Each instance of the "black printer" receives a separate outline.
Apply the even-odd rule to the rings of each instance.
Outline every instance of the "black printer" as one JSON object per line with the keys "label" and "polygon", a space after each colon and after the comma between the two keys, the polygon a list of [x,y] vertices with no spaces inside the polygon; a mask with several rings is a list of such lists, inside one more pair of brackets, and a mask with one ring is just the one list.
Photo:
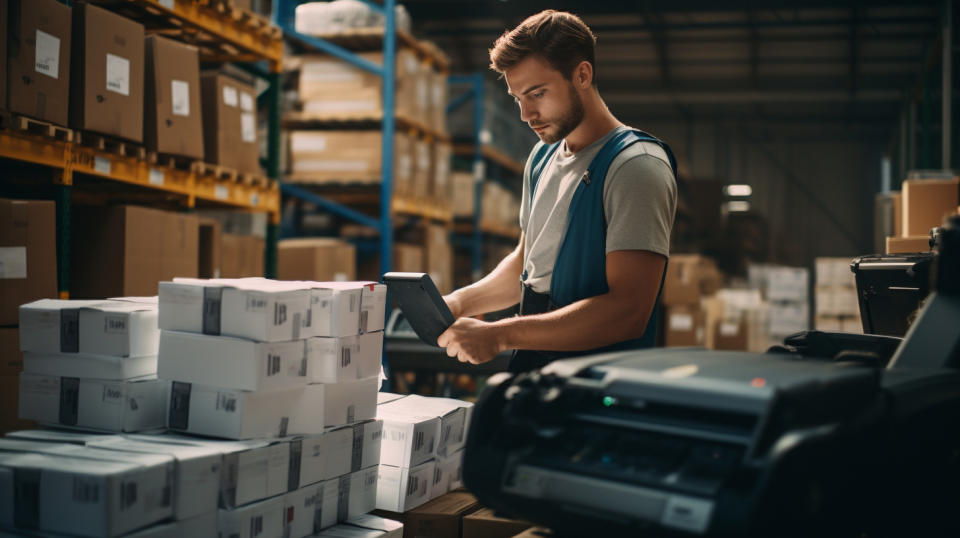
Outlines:
{"label": "black printer", "polygon": [[960,345],[960,218],[954,218],[947,227],[930,282],[933,291],[900,346],[891,346],[888,339],[876,349],[894,350],[885,357],[859,349],[814,356],[803,348],[790,353],[723,352],[677,348],[603,354],[554,362],[536,373],[494,375],[477,404],[468,434],[463,471],[464,483],[487,507],[549,527],[565,536],[960,536]]}

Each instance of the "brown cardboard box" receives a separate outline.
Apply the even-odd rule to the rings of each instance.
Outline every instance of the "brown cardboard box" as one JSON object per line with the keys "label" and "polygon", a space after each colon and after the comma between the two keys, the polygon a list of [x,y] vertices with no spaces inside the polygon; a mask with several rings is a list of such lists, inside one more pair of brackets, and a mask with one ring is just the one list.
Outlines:
{"label": "brown cardboard box", "polygon": [[[300,57],[298,62],[300,71],[298,90],[304,112],[325,115],[365,115],[376,116],[382,114],[382,77],[328,55],[309,55]],[[415,81],[420,65],[413,50],[404,48],[397,50],[395,107],[399,116],[415,117]],[[383,52],[358,52],[359,56],[377,65],[383,65]]]}
{"label": "brown cardboard box", "polygon": [[34,201],[12,200],[0,198],[0,325],[13,325],[18,323],[18,306],[42,298],[57,298],[57,275],[55,205],[52,201]]}
{"label": "brown cardboard box", "polygon": [[158,282],[180,277],[196,277],[198,272],[199,221],[196,216],[136,206],[91,207],[75,206],[70,289],[72,298],[99,298],[115,296],[148,296],[157,294]]}
{"label": "brown cardboard box", "polygon": [[529,528],[531,524],[527,522],[497,517],[492,509],[482,508],[463,517],[462,532],[462,538],[509,538]]}
{"label": "brown cardboard box", "polygon": [[726,321],[717,321],[713,333],[714,341],[708,347],[715,350],[747,350],[749,338],[747,326],[746,322],[742,320],[738,322]]}
{"label": "brown cardboard box", "polygon": [[221,278],[261,277],[265,275],[265,240],[254,236],[227,234],[222,234]]}
{"label": "brown cardboard box", "polygon": [[198,278],[220,278],[221,273],[222,247],[222,227],[219,221],[211,218],[200,218],[198,222]]}
{"label": "brown cardboard box", "polygon": [[445,294],[451,292],[453,288],[453,253],[447,228],[441,225],[429,224],[425,227],[425,247],[424,252],[427,271],[436,285],[441,294]]}
{"label": "brown cardboard box", "polygon": [[451,185],[453,212],[455,217],[472,217],[474,214],[475,186],[472,173],[459,171],[451,173]]}
{"label": "brown cardboard box", "polygon": [[714,288],[719,273],[713,260],[699,255],[672,255],[668,262],[661,299],[662,303],[666,305],[689,304],[697,304],[704,295],[704,282],[708,282],[708,287]]}
{"label": "brown cardboard box", "polygon": [[[424,248],[419,245],[402,243],[394,243],[392,254],[392,270],[402,272],[426,272]],[[382,275],[380,271],[380,257],[378,253],[366,258],[362,264],[358,266],[357,274],[358,280],[380,281]]]}
{"label": "brown cardboard box", "polygon": [[960,179],[955,178],[947,180],[928,179],[924,180],[907,180],[902,183],[902,217],[903,227],[900,236],[905,237],[928,235],[932,227],[942,226],[944,217],[954,212],[960,198]]}
{"label": "brown cardboard box", "polygon": [[431,96],[430,100],[431,110],[431,124],[433,129],[439,133],[447,133],[446,120],[447,116],[446,109],[448,98],[448,80],[446,74],[438,71],[433,71],[431,77]]}
{"label": "brown cardboard box", "polygon": [[899,235],[903,233],[903,201],[902,192],[897,192],[893,194],[894,220],[894,229],[896,234]]}
{"label": "brown cardboard box", "polygon": [[204,156],[202,118],[200,99],[199,59],[196,47],[152,34],[146,38],[145,50],[146,72],[144,119],[145,127],[144,140],[147,150],[194,158],[202,160]]}
{"label": "brown cardboard box", "polygon": [[69,122],[68,105],[70,93],[71,49],[71,8],[54,0],[10,0],[2,3],[6,25],[2,30],[4,44],[0,46],[3,58],[0,62],[9,61],[4,76],[9,76],[1,92],[10,91],[5,100],[0,100],[0,108],[6,108],[8,103],[10,111],[64,126]]}
{"label": "brown cardboard box", "polygon": [[479,506],[476,498],[471,494],[464,492],[452,492],[437,498],[410,511],[405,514],[404,533],[405,538],[437,538],[460,537],[461,517],[476,510]]}
{"label": "brown cardboard box", "polygon": [[351,244],[336,238],[299,238],[280,241],[278,245],[278,280],[334,281],[349,281],[356,280],[356,248]]}
{"label": "brown cardboard box", "polygon": [[428,142],[422,139],[417,139],[413,141],[413,167],[412,188],[410,194],[415,197],[422,198],[427,197],[430,192],[430,186],[432,182],[432,174],[433,162],[430,145]]}
{"label": "brown cardboard box", "polygon": [[705,346],[704,314],[697,305],[690,305],[678,304],[666,307],[665,316],[664,346],[669,347],[694,346]]}
{"label": "brown cardboard box", "polygon": [[[291,180],[298,182],[351,182],[377,184],[381,182],[382,133],[378,131],[293,131],[290,135],[291,163]],[[409,137],[404,134],[395,134],[394,145],[394,193],[405,194],[411,181],[413,164],[411,157]]]}
{"label": "brown cardboard box", "polygon": [[75,129],[89,130],[138,142],[143,140],[144,80],[144,29],[143,25],[101,8],[88,4],[79,4],[73,11],[73,30],[74,42],[71,67],[70,124]]}
{"label": "brown cardboard box", "polygon": [[892,254],[926,252],[930,252],[929,241],[929,235],[905,237],[888,237],[886,240],[886,254]]}
{"label": "brown cardboard box", "polygon": [[203,114],[204,161],[234,169],[242,173],[260,174],[259,157],[259,147],[257,141],[257,128],[256,97],[253,89],[250,85],[223,74],[215,72],[201,73],[201,106]]}
{"label": "brown cardboard box", "polygon": [[451,172],[452,144],[445,142],[438,142],[432,145],[433,164],[432,171],[432,179],[428,195],[437,199],[443,202],[449,202],[451,199]]}
{"label": "brown cardboard box", "polygon": [[22,353],[19,348],[19,328],[15,326],[11,327],[0,327],[0,376],[18,376],[23,370],[23,362]]}

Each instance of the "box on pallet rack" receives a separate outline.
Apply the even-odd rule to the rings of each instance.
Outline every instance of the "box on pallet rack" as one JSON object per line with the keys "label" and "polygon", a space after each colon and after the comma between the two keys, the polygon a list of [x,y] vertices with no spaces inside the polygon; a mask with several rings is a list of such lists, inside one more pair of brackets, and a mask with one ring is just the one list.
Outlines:
{"label": "box on pallet rack", "polygon": [[53,201],[34,201],[0,198],[0,325],[14,325],[18,324],[19,306],[38,299],[55,297],[57,293],[57,275],[55,205]]}
{"label": "box on pallet rack", "polygon": [[160,153],[188,157],[200,160],[204,159],[203,126],[201,112],[199,61],[198,51],[196,47],[155,35],[149,35],[146,40],[146,78],[144,122],[144,143],[148,150]]}
{"label": "box on pallet rack", "polygon": [[73,8],[73,49],[70,82],[70,125],[75,129],[92,131],[140,143],[143,139],[145,51],[145,34],[143,25],[92,4],[82,3]]}
{"label": "box on pallet rack", "polygon": [[328,281],[350,281],[356,279],[356,248],[351,244],[338,238],[307,238],[285,239],[278,242],[277,252],[278,279],[283,280]]}
{"label": "box on pallet rack", "polygon": [[[379,130],[371,131],[319,131],[295,130],[290,133],[290,180],[300,183],[357,183],[378,184],[381,180],[382,152],[382,134]],[[396,133],[394,137],[394,178],[397,194],[407,194],[413,178],[412,141],[406,133]]]}
{"label": "box on pallet rack", "polygon": [[256,122],[257,117],[255,91],[250,84],[218,72],[203,72],[200,77],[201,93],[201,109],[203,113],[204,161],[233,169],[241,173],[261,175],[259,163],[259,149]]}
{"label": "box on pallet rack", "polygon": [[[0,80],[3,84],[0,94],[0,106],[13,112],[62,126],[68,125],[68,104],[70,100],[72,25],[72,8],[54,0],[11,0],[3,3],[0,19],[14,15],[2,29],[4,37],[0,50],[3,56],[0,60]],[[9,53],[5,48],[9,39]]]}

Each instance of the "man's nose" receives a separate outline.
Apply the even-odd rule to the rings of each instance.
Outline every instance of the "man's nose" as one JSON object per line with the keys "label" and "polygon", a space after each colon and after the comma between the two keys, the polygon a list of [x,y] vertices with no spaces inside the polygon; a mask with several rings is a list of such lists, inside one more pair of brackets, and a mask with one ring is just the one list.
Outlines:
{"label": "man's nose", "polygon": [[519,103],[521,116],[521,120],[528,123],[533,119],[537,118],[538,116],[536,108],[529,105],[525,105],[522,101]]}

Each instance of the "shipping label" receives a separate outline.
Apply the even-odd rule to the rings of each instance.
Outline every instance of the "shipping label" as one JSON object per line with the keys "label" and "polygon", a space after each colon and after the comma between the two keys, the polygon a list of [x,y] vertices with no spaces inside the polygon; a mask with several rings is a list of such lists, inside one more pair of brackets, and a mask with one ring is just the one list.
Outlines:
{"label": "shipping label", "polygon": [[23,279],[27,278],[27,255],[26,246],[15,246],[13,247],[0,247],[0,279]]}
{"label": "shipping label", "polygon": [[57,37],[37,29],[35,39],[35,71],[58,80],[59,69],[60,39]]}
{"label": "shipping label", "polygon": [[180,80],[171,80],[171,96],[172,114],[178,116],[183,116],[185,117],[190,115],[190,99],[189,82]]}
{"label": "shipping label", "polygon": [[130,60],[110,53],[106,53],[106,89],[125,96],[130,96]]}

